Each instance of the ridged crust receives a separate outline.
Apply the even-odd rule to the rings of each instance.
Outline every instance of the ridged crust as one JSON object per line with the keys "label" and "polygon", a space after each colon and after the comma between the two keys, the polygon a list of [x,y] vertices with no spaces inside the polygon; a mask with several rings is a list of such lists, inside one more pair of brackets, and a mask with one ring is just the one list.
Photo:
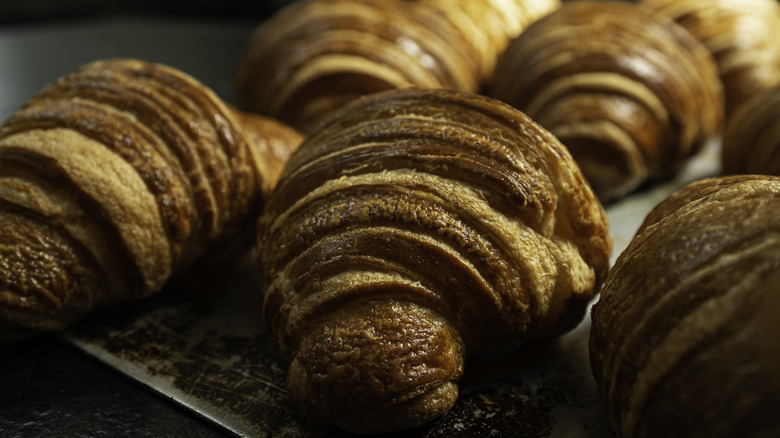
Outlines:
{"label": "ridged crust", "polygon": [[774,0],[640,0],[639,5],[666,15],[678,22],[709,49],[717,61],[720,76],[725,88],[727,114],[730,116],[739,106],[753,96],[760,94],[780,81],[780,4]]}
{"label": "ridged crust", "polygon": [[780,387],[777,383],[778,371],[770,366],[780,351],[776,338],[764,331],[770,318],[776,321],[780,308],[767,306],[776,300],[780,280],[780,207],[780,179],[772,176],[732,176],[705,180],[689,185],[660,204],[648,216],[635,237],[610,271],[598,302],[593,306],[590,345],[592,368],[601,393],[608,406],[615,431],[620,437],[684,436],[689,437],[776,436],[780,431],[776,410],[780,403]]}
{"label": "ridged crust", "polygon": [[[340,363],[338,351],[311,352],[325,336],[322,331],[345,330],[352,315],[368,312],[375,306],[408,307],[423,323],[403,328],[413,339],[417,330],[448,331],[437,346],[459,354],[444,367],[432,364],[425,343],[409,341],[408,354],[398,357],[395,368],[429,370],[422,374],[397,376],[404,383],[384,384],[362,394],[359,406],[352,397],[329,397],[300,389],[294,399],[316,423],[331,422],[348,429],[362,417],[386,418],[372,427],[374,432],[414,426],[442,414],[455,401],[440,403],[436,392],[421,391],[420,387],[456,386],[465,356],[506,353],[530,340],[557,335],[576,326],[607,270],[611,245],[605,212],[564,147],[556,139],[519,112],[490,98],[454,91],[405,89],[358,99],[326,122],[293,154],[260,220],[260,244],[265,282],[265,315],[284,352],[295,364],[287,382],[290,387],[305,389],[319,367],[308,363]],[[350,365],[359,392],[381,364],[373,362],[391,343],[380,331],[359,350]],[[325,373],[318,391],[324,394],[340,385],[338,377]],[[397,402],[415,397],[415,407],[430,406],[426,413],[400,410]],[[387,322],[390,331],[401,330],[396,323]],[[435,384],[420,377],[436,375]],[[399,415],[391,421],[384,413]]]}
{"label": "ridged crust", "polygon": [[259,178],[249,159],[253,152],[232,112],[209,90],[192,78],[164,66],[129,60],[109,60],[90,63],[41,91],[3,125],[3,135],[35,133],[57,127],[77,132],[103,146],[103,150],[134,168],[148,189],[165,209],[166,228],[173,241],[198,244],[219,232],[233,218],[235,210],[245,210],[254,201],[247,198]]}
{"label": "ridged crust", "polygon": [[243,112],[233,109],[245,130],[254,151],[254,166],[258,171],[261,178],[260,189],[263,199],[267,198],[274,189],[284,167],[291,154],[300,144],[304,138],[303,134],[284,123],[273,118],[257,114]]}
{"label": "ridged crust", "polygon": [[707,142],[719,135],[723,121],[723,93],[715,63],[705,47],[668,18],[648,12],[634,5],[618,2],[581,1],[566,4],[533,24],[509,45],[498,62],[493,80],[488,84],[488,93],[520,109],[554,134],[568,147],[603,202],[610,202],[630,193],[646,181],[666,178],[674,173],[681,162],[695,153]]}
{"label": "ridged crust", "polygon": [[466,43],[472,45],[479,58],[479,72],[481,81],[485,82],[492,77],[497,59],[505,49],[510,40],[518,36],[532,23],[558,8],[561,4],[561,0],[418,0],[418,2],[430,6],[442,14],[464,35]]}
{"label": "ridged crust", "polygon": [[780,175],[780,122],[780,82],[778,84],[744,102],[733,114],[728,121],[724,135],[722,148],[721,161],[723,173],[730,174],[738,173]]}
{"label": "ridged crust", "polygon": [[[59,330],[82,318],[92,308],[143,297],[159,290],[170,276],[203,254],[206,247],[220,243],[247,225],[250,214],[257,212],[279,172],[267,176],[268,168],[262,167],[264,140],[271,142],[284,132],[295,148],[302,138],[290,128],[270,130],[273,134],[250,134],[261,125],[242,123],[243,117],[195,79],[171,67],[130,59],[112,59],[91,62],[43,89],[0,126],[0,203],[7,231],[20,226],[18,240],[12,232],[3,236],[2,258],[10,263],[0,283],[0,305],[4,321],[0,325],[11,327],[0,334],[4,341],[40,330]],[[36,245],[24,243],[38,235]],[[46,270],[35,268],[44,259]]]}
{"label": "ridged crust", "polygon": [[[88,249],[72,238],[67,230],[56,229],[44,219],[0,200],[0,283],[3,287],[0,291],[0,344],[35,335],[39,332],[59,330],[75,322],[98,302],[113,301],[113,296],[103,296],[117,289],[110,284],[111,280],[98,275],[101,271],[100,261],[95,259]],[[95,294],[82,294],[83,290],[95,291]],[[17,251],[20,246],[25,248],[25,252]]]}
{"label": "ridged crust", "polygon": [[421,4],[400,0],[306,0],[291,3],[264,22],[251,37],[238,69],[235,82],[237,105],[242,109],[275,117],[305,132],[310,132],[324,116],[354,98],[375,92],[408,87],[444,88],[473,91],[478,87],[477,54],[453,25],[433,10]]}

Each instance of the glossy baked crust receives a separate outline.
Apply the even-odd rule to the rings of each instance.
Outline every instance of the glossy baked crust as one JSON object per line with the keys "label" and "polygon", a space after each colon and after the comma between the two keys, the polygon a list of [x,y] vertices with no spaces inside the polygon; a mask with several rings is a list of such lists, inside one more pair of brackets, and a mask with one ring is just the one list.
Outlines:
{"label": "glossy baked crust", "polygon": [[[45,331],[60,330],[81,319],[94,308],[146,296],[159,290],[171,275],[201,256],[209,245],[220,243],[249,223],[249,216],[257,214],[278,173],[268,173],[263,151],[277,133],[297,146],[303,138],[289,128],[250,135],[236,112],[194,78],[167,66],[129,59],[112,59],[92,62],[46,87],[0,126],[0,339],[1,343]],[[255,127],[267,124],[254,116],[247,116]]]}
{"label": "glossy baked crust", "polygon": [[714,60],[706,47],[670,19],[625,2],[581,1],[568,3],[533,24],[510,44],[499,60],[487,93],[523,111],[559,138],[569,149],[603,202],[611,202],[635,190],[645,182],[661,180],[674,174],[681,163],[721,133],[723,122],[723,92]]}
{"label": "glossy baked crust", "polygon": [[237,104],[240,109],[269,115],[308,133],[328,114],[354,98],[375,92],[408,87],[445,88],[476,92],[478,85],[478,55],[460,32],[442,15],[424,5],[402,0],[304,0],[291,3],[266,20],[253,34],[239,64],[235,82]]}
{"label": "glossy baked crust", "polygon": [[457,385],[466,357],[511,351],[531,340],[555,336],[577,325],[608,269],[611,244],[605,212],[566,149],[551,135],[521,113],[491,98],[448,90],[403,89],[365,97],[351,103],[310,136],[290,160],[260,219],[260,245],[265,283],[265,317],[291,362],[287,393],[315,424],[333,424],[354,432],[373,433],[415,427],[446,412],[457,398]]}
{"label": "glossy baked crust", "polygon": [[641,0],[638,4],[670,17],[679,23],[710,50],[717,62],[720,76],[725,88],[727,114],[731,115],[739,106],[753,96],[759,94],[780,81],[780,4],[775,0]]}
{"label": "glossy baked crust", "polygon": [[631,438],[669,436],[703,437],[778,436],[780,427],[777,409],[780,404],[780,347],[778,343],[780,299],[780,178],[771,176],[740,175],[709,179],[691,184],[662,202],[648,215],[637,234],[611,270],[597,303],[593,306],[590,345],[592,370],[618,436]]}
{"label": "glossy baked crust", "polygon": [[497,59],[505,49],[510,40],[521,34],[529,25],[561,6],[561,0],[418,0],[418,3],[428,5],[443,15],[464,35],[466,43],[474,46],[474,52],[478,54],[480,82],[484,83],[492,77]]}

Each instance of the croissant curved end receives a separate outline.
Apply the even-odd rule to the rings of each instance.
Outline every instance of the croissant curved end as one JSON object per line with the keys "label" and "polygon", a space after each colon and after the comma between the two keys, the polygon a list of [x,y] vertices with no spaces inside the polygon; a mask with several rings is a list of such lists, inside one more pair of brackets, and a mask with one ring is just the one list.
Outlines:
{"label": "croissant curved end", "polygon": [[374,302],[371,306],[353,305],[339,311],[309,333],[291,364],[288,376],[288,396],[295,404],[299,405],[312,423],[322,425],[333,424],[347,431],[364,434],[409,429],[428,422],[448,411],[457,399],[458,391],[456,383],[463,373],[462,347],[460,339],[448,322],[428,309],[409,303],[387,300]]}

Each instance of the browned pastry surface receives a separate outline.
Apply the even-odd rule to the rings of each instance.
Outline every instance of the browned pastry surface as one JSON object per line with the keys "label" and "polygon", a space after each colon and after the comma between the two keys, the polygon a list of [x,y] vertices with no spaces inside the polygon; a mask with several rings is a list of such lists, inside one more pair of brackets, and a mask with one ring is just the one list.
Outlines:
{"label": "browned pastry surface", "polygon": [[780,175],[780,82],[773,87],[747,100],[729,118],[724,135],[721,159],[723,172],[727,174],[744,173]]}
{"label": "browned pastry surface", "polygon": [[509,45],[498,62],[493,80],[489,83],[488,93],[522,110],[555,135],[568,147],[602,201],[610,202],[630,193],[646,181],[666,178],[674,173],[680,163],[695,153],[708,141],[720,134],[723,117],[723,96],[716,65],[706,48],[670,19],[649,12],[629,3],[601,1],[569,2],[533,24]]}
{"label": "browned pastry surface", "polygon": [[311,131],[322,118],[345,103],[359,96],[380,91],[409,87],[443,88],[476,91],[478,84],[478,55],[454,26],[437,12],[423,5],[401,0],[304,0],[293,2],[265,21],[251,38],[239,66],[236,77],[236,101],[240,109],[273,116],[305,132]]}
{"label": "browned pastry surface", "polygon": [[208,245],[218,243],[241,228],[262,205],[263,187],[269,189],[278,175],[270,175],[262,166],[261,148],[251,142],[272,134],[248,134],[234,110],[226,106],[214,93],[189,76],[170,67],[129,59],[113,59],[93,62],[47,86],[0,126],[0,264],[0,341],[7,341],[43,330],[60,330],[80,319],[93,308],[146,296],[160,289],[170,276],[202,254]]}
{"label": "browned pastry surface", "polygon": [[704,43],[713,54],[717,62],[725,90],[727,114],[731,115],[741,104],[754,95],[759,94],[780,81],[780,4],[775,0],[640,0],[640,6],[650,8],[668,16],[680,23],[695,37]]}
{"label": "browned pastry surface", "polygon": [[511,351],[531,340],[554,336],[575,327],[607,271],[611,244],[605,212],[566,149],[551,135],[521,113],[491,98],[448,90],[405,89],[359,98],[326,122],[293,154],[260,220],[260,245],[265,285],[265,317],[291,362],[288,380],[289,396],[315,424],[333,423],[350,431],[365,433],[411,428],[441,415],[454,403],[465,358]]}
{"label": "browned pastry surface", "polygon": [[465,36],[465,41],[473,46],[475,52],[479,55],[480,73],[480,80],[485,81],[492,77],[496,61],[507,45],[510,40],[516,37],[532,23],[553,11],[561,5],[561,0],[418,0],[418,2],[428,5],[441,13]]}
{"label": "browned pastry surface", "polygon": [[235,114],[245,129],[249,141],[256,153],[252,156],[256,159],[254,165],[258,170],[261,177],[260,188],[263,200],[267,198],[275,187],[286,162],[294,150],[300,145],[304,138],[303,134],[284,123],[273,118],[257,114],[239,111],[234,109]]}
{"label": "browned pastry surface", "polygon": [[776,367],[780,346],[777,342],[780,281],[780,178],[771,176],[724,176],[692,183],[660,204],[648,215],[637,234],[610,271],[598,302],[593,307],[590,346],[592,368],[601,393],[608,406],[614,429],[619,437],[685,436],[689,437],[780,436],[780,419],[777,414],[780,403],[780,368]]}

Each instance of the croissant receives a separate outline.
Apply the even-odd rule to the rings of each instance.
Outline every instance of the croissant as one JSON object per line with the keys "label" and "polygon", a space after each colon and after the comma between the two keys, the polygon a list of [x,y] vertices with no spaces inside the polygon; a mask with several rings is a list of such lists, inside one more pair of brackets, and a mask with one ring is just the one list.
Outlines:
{"label": "croissant", "polygon": [[743,103],[752,96],[759,94],[780,81],[780,12],[780,4],[775,0],[641,0],[638,4],[673,18],[683,26],[712,52],[717,62],[721,79],[724,85],[726,100],[726,111],[729,116]]}
{"label": "croissant", "polygon": [[764,92],[756,95],[744,102],[730,117],[727,123],[723,139],[721,154],[722,171],[727,174],[740,173],[747,173],[780,175],[780,122],[780,83]]}
{"label": "croissant", "polygon": [[659,204],[647,217],[638,232],[609,273],[599,299],[593,307],[590,341],[591,366],[602,396],[608,406],[613,427],[618,436],[626,438],[680,436],[691,437],[780,436],[780,419],[777,414],[780,403],[780,317],[780,185],[780,177],[737,175],[703,180],[689,185]]}
{"label": "croissant", "polygon": [[[172,67],[131,59],[111,59],[92,62],[48,85],[0,126],[0,344],[40,333],[65,329],[96,308],[143,297],[158,291],[169,278],[204,253],[207,246],[220,244],[254,221],[280,170],[271,170],[274,159],[283,160],[302,139],[300,134],[274,120],[236,113],[201,83]],[[278,153],[262,155],[265,149],[274,150]]]}
{"label": "croissant", "polygon": [[290,158],[276,188],[260,217],[258,242],[264,286],[264,317],[291,363],[287,383],[289,397],[315,425],[331,424],[356,433],[375,433],[416,427],[446,412],[457,399],[457,385],[467,357],[501,354],[532,340],[555,336],[576,326],[608,269],[611,244],[605,212],[564,146],[525,115],[491,98],[459,91],[410,88],[379,93],[352,101],[321,125]]}
{"label": "croissant", "polygon": [[419,0],[419,3],[429,5],[444,15],[465,37],[466,42],[474,46],[474,50],[479,56],[479,75],[481,82],[487,81],[493,74],[496,61],[511,39],[517,36],[532,23],[553,11],[561,5],[561,0],[512,0],[508,1],[492,0]]}
{"label": "croissant", "polygon": [[720,134],[723,123],[723,92],[714,61],[707,49],[680,26],[658,14],[653,14],[630,3],[599,1],[570,2],[534,23],[510,43],[498,62],[487,93],[523,111],[559,138],[569,149],[601,200],[607,204],[634,191],[644,183],[661,180],[674,174],[683,162]]}
{"label": "croissant", "polygon": [[476,92],[478,85],[478,56],[470,50],[471,46],[451,23],[431,8],[403,0],[304,0],[290,3],[260,25],[251,38],[238,66],[235,82],[237,106],[243,110],[269,115],[307,133],[334,109],[359,96],[375,92],[406,87],[447,88]]}

